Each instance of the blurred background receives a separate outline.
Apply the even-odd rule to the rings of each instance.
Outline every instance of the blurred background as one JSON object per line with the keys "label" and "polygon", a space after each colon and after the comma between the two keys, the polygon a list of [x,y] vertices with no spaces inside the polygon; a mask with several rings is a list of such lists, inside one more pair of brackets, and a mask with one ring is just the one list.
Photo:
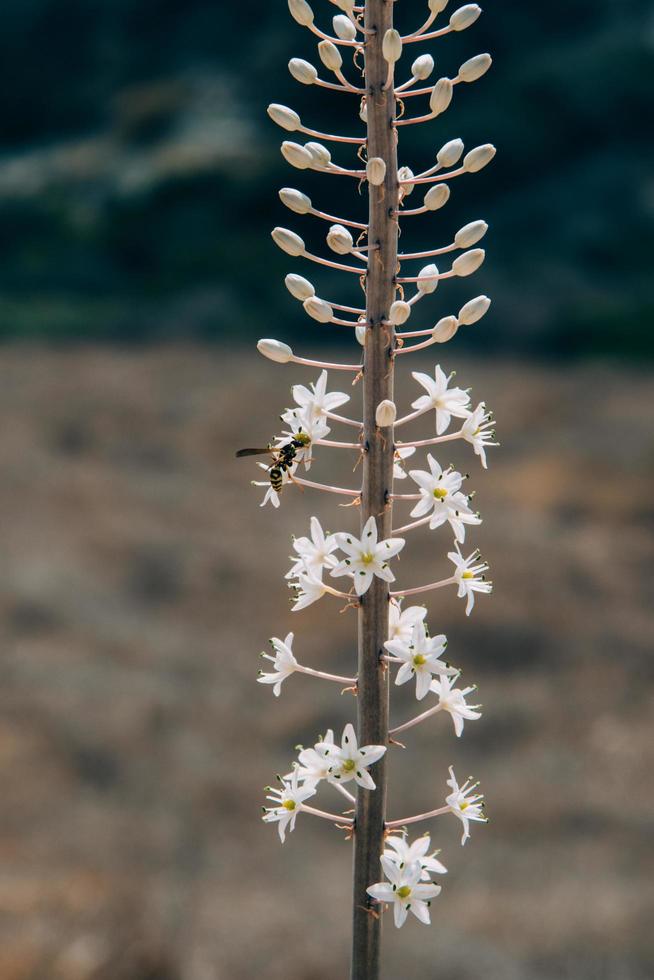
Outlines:
{"label": "blurred background", "polygon": [[[360,133],[356,99],[296,85],[285,70],[291,55],[317,61],[314,39],[290,20],[283,0],[263,5],[161,0],[5,0],[0,17],[0,398],[2,438],[0,601],[3,642],[0,730],[0,980],[333,980],[347,975],[351,850],[330,827],[303,819],[284,847],[258,817],[263,785],[288,768],[294,746],[353,718],[354,701],[305,677],[287,680],[279,700],[253,681],[268,637],[295,630],[297,656],[309,665],[349,674],[354,656],[354,616],[327,600],[291,617],[284,581],[290,533],[303,534],[313,512],[330,528],[356,526],[357,514],[310,492],[285,491],[280,511],[260,510],[253,465],[232,459],[236,448],[269,440],[294,382],[315,380],[317,372],[272,365],[252,351],[260,335],[291,341],[300,353],[352,358],[353,340],[310,321],[282,285],[284,273],[307,271],[272,246],[269,228],[288,224],[324,255],[326,225],[286,213],[275,193],[283,185],[298,186],[325,212],[364,216],[365,200],[350,183],[287,169],[279,155],[280,134],[264,114],[270,99],[297,107],[307,125],[330,132]],[[428,603],[431,629],[448,633],[451,658],[479,688],[485,716],[456,740],[446,717],[412,730],[390,759],[390,812],[396,816],[441,803],[448,764],[481,777],[492,819],[461,851],[454,819],[429,825],[449,872],[431,926],[385,930],[385,977],[506,980],[649,980],[653,976],[651,644],[652,632],[652,259],[654,254],[651,102],[654,10],[638,0],[555,1],[546,5],[490,5],[473,29],[429,44],[440,77],[477,52],[491,50],[496,64],[476,86],[460,86],[445,118],[402,131],[400,162],[424,170],[447,139],[498,145],[498,157],[483,173],[453,181],[446,209],[405,222],[403,243],[414,249],[446,243],[463,223],[482,216],[489,222],[486,263],[473,279],[446,284],[422,303],[420,328],[482,292],[494,298],[489,315],[437,351],[441,364],[495,410],[502,449],[491,453],[489,472],[456,444],[442,461],[467,471],[485,522],[470,539],[491,562],[496,593],[466,620],[455,596],[436,594]],[[413,536],[397,576],[406,586],[439,577],[449,535]],[[326,449],[315,464],[315,476],[354,486],[350,460]],[[359,286],[311,268],[319,295],[355,304]],[[395,5],[401,30],[423,23],[426,4],[405,0]],[[416,707],[408,687],[394,691],[393,716],[404,721]],[[401,363],[397,400],[404,409],[419,392]],[[329,31],[334,6],[315,0],[316,22]],[[413,368],[430,371],[436,358],[417,356]],[[361,391],[348,388],[356,417]],[[400,62],[403,78],[419,46]],[[338,807],[326,788],[319,805]]]}

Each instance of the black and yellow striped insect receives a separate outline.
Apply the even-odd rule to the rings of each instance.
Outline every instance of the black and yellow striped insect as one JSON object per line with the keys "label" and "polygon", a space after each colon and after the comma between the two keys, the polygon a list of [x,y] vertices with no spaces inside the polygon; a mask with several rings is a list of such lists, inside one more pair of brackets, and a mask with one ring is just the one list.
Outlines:
{"label": "black and yellow striped insect", "polygon": [[310,437],[305,433],[299,430],[290,441],[279,446],[268,445],[264,448],[245,448],[236,452],[237,458],[255,455],[272,455],[273,459],[268,469],[271,487],[277,493],[281,492],[285,472],[289,474],[299,450],[307,448],[310,444]]}

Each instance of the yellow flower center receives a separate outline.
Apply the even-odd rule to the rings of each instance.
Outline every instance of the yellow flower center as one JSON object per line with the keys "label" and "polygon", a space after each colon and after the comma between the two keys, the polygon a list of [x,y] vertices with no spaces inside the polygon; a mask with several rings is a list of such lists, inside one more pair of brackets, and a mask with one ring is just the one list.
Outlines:
{"label": "yellow flower center", "polygon": [[397,889],[397,894],[401,899],[405,899],[409,897],[411,893],[411,889],[408,885],[404,885]]}
{"label": "yellow flower center", "polygon": [[374,560],[374,555],[369,552],[361,555],[361,560],[365,565],[372,563]]}
{"label": "yellow flower center", "polygon": [[345,771],[350,772],[355,769],[356,764],[353,759],[346,759],[343,763],[342,767]]}
{"label": "yellow flower center", "polygon": [[465,811],[468,808],[469,804],[466,800],[460,802],[459,807],[461,811]]}
{"label": "yellow flower center", "polygon": [[438,487],[433,490],[433,495],[436,499],[443,500],[447,495],[448,490]]}
{"label": "yellow flower center", "polygon": [[462,575],[462,579],[464,579],[469,580],[474,578],[474,573],[468,570],[465,570]]}
{"label": "yellow flower center", "polygon": [[481,428],[477,428],[473,433],[473,437],[474,437],[478,436],[481,432]]}
{"label": "yellow flower center", "polygon": [[296,809],[296,802],[291,799],[287,799],[281,804],[286,810],[292,811]]}
{"label": "yellow flower center", "polygon": [[413,657],[413,662],[414,666],[423,666],[426,662],[426,658],[423,654],[418,654]]}

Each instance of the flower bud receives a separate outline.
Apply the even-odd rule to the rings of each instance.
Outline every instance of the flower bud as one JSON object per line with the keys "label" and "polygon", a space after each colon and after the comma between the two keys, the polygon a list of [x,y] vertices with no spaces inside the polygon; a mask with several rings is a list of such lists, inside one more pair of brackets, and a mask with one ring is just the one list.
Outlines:
{"label": "flower bud", "polygon": [[277,227],[271,233],[274,242],[281,250],[294,257],[304,254],[305,250],[305,244],[301,237],[295,233],[285,228]]}
{"label": "flower bud", "polygon": [[342,66],[342,57],[337,47],[331,41],[323,40],[318,45],[318,50],[320,58],[325,67],[333,71],[339,70]]}
{"label": "flower bud", "polygon": [[333,17],[333,27],[335,35],[341,40],[352,41],[356,39],[356,29],[353,23],[347,16],[341,14]]}
{"label": "flower bud", "polygon": [[384,183],[386,172],[386,165],[384,160],[379,157],[373,157],[368,160],[366,168],[367,178],[370,184],[374,186],[379,186]]}
{"label": "flower bud", "polygon": [[342,225],[338,224],[333,224],[329,229],[326,239],[328,245],[332,250],[338,254],[343,255],[350,253],[353,247],[353,238],[349,231]]}
{"label": "flower bud", "polygon": [[288,0],[288,5],[290,13],[294,20],[302,26],[310,26],[314,20],[314,16],[311,6],[304,0]]}
{"label": "flower bud", "polygon": [[456,258],[452,264],[452,270],[456,276],[464,277],[472,274],[480,267],[484,260],[486,252],[482,249],[473,249],[463,253]]}
{"label": "flower bud", "polygon": [[283,105],[273,103],[268,106],[267,112],[270,118],[279,126],[289,131],[296,131],[301,125],[301,119],[297,112]]}
{"label": "flower bud", "polygon": [[495,147],[491,144],[485,144],[474,148],[466,154],[463,161],[463,165],[469,173],[477,172],[487,165],[493,158],[496,153]]}
{"label": "flower bud", "polygon": [[311,297],[315,295],[315,289],[312,283],[302,276],[295,274],[288,274],[285,278],[285,285],[293,297],[303,302]]}
{"label": "flower bud", "polygon": [[445,111],[449,106],[452,99],[453,91],[452,81],[448,78],[443,77],[437,82],[432,91],[430,98],[430,107],[431,111],[434,115],[438,115]]}
{"label": "flower bud", "polygon": [[355,0],[331,0],[338,8],[342,10],[351,17],[355,16],[354,15]]}
{"label": "flower bud", "polygon": [[281,152],[284,158],[289,164],[298,169],[305,169],[310,168],[313,164],[312,154],[301,145],[291,141],[284,141],[281,145]]}
{"label": "flower bud", "polygon": [[446,316],[439,320],[432,331],[432,336],[437,343],[443,343],[448,341],[454,336],[457,331],[458,327],[457,319],[453,316]]}
{"label": "flower bud", "polygon": [[305,194],[294,188],[282,188],[279,192],[280,199],[284,205],[294,212],[300,214],[306,214],[311,210],[312,206],[311,199]]}
{"label": "flower bud", "polygon": [[419,273],[419,278],[417,284],[417,290],[423,294],[430,294],[434,292],[438,286],[439,280],[437,277],[439,273],[438,267],[433,263],[431,263],[421,269]]}
{"label": "flower bud", "polygon": [[304,145],[304,149],[310,154],[312,162],[312,166],[325,167],[329,166],[331,159],[331,155],[328,149],[321,143],[313,141],[309,141]]}
{"label": "flower bud", "polygon": [[399,33],[396,29],[390,28],[385,32],[382,44],[382,53],[384,58],[388,63],[393,64],[397,62],[401,56],[402,52],[402,39]]}
{"label": "flower bud", "polygon": [[461,157],[464,149],[464,145],[462,140],[458,138],[448,142],[442,146],[437,155],[437,161],[440,167],[445,168],[454,167]]}
{"label": "flower bud", "polygon": [[[398,181],[404,181],[409,180],[415,176],[413,172],[408,166],[404,166],[399,169],[397,174],[398,178]],[[409,196],[415,188],[415,183],[409,183],[407,184],[402,184],[400,188],[400,196],[405,197]]]}
{"label": "flower bud", "polygon": [[324,323],[330,322],[333,317],[333,309],[327,302],[315,296],[311,296],[304,301],[303,306],[306,312],[313,318],[319,322]]}
{"label": "flower bud", "polygon": [[418,79],[423,80],[427,79],[434,69],[434,60],[432,56],[428,54],[424,54],[415,59],[411,67],[412,76]]}
{"label": "flower bud", "polygon": [[278,363],[287,363],[293,358],[293,353],[290,346],[280,341],[273,339],[260,339],[257,343],[257,349],[261,354],[269,359]]}
{"label": "flower bud", "polygon": [[314,84],[318,76],[317,68],[304,59],[294,58],[289,61],[288,65],[289,71],[293,78],[302,84],[309,85]]}
{"label": "flower bud", "polygon": [[359,118],[366,124],[368,119],[367,106],[367,102],[364,96],[361,100],[359,111]]}
{"label": "flower bud", "polygon": [[476,4],[468,4],[457,9],[450,18],[449,25],[454,31],[460,31],[469,27],[477,20],[481,13],[481,8]]}
{"label": "flower bud", "polygon": [[411,306],[406,302],[402,300],[396,300],[391,305],[389,312],[389,322],[395,326],[401,325],[407,321],[411,313]]}
{"label": "flower bud", "polygon": [[437,210],[443,206],[448,200],[450,196],[450,190],[447,184],[439,183],[430,188],[425,195],[423,203],[428,210]]}
{"label": "flower bud", "polygon": [[485,74],[492,64],[492,59],[489,53],[484,53],[473,57],[462,64],[459,69],[458,76],[462,82],[474,82]]}
{"label": "flower bud", "polygon": [[355,336],[357,341],[361,346],[365,346],[366,326],[364,325],[360,325],[355,328]]}
{"label": "flower bud", "polygon": [[395,403],[389,399],[384,399],[377,406],[375,416],[376,425],[379,427],[388,427],[394,424],[397,416],[397,411]]}
{"label": "flower bud", "polygon": [[481,295],[467,302],[460,310],[458,314],[458,320],[460,324],[473,324],[483,317],[491,305],[491,301],[486,295]]}
{"label": "flower bud", "polygon": [[436,15],[440,13],[444,10],[447,5],[448,0],[428,0],[428,7],[431,13]]}
{"label": "flower bud", "polygon": [[457,248],[467,249],[481,240],[484,236],[488,228],[487,222],[481,220],[477,220],[469,223],[460,229],[455,235],[454,242]]}

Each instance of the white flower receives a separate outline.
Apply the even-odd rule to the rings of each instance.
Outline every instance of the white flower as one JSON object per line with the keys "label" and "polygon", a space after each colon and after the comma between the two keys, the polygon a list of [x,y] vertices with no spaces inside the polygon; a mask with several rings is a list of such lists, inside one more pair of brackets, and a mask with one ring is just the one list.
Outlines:
{"label": "white flower", "polygon": [[466,418],[469,414],[470,395],[466,391],[460,388],[454,388],[448,389],[448,385],[453,375],[446,376],[440,366],[436,364],[434,380],[428,375],[418,372],[412,372],[412,376],[426,389],[427,394],[420,397],[412,403],[412,407],[417,410],[434,408],[436,413],[436,430],[439,435],[445,432],[450,423],[451,417]]}
{"label": "white flower", "polygon": [[469,827],[469,821],[488,822],[483,813],[483,794],[471,795],[479,784],[477,783],[471,784],[470,778],[459,788],[452,766],[449,767],[450,778],[446,784],[452,788],[452,793],[447,796],[445,801],[454,815],[462,822],[464,829],[461,841],[462,846],[470,836]]}
{"label": "white flower", "polygon": [[308,437],[309,441],[306,446],[297,448],[294,460],[294,467],[301,462],[304,462],[305,468],[309,470],[312,460],[312,444],[315,440],[324,438],[329,434],[330,429],[325,418],[321,416],[313,418],[308,410],[299,407],[295,409],[288,409],[281,417],[289,426],[289,431],[284,431],[281,436],[276,437],[276,446],[280,447],[292,440],[297,434],[302,434]]}
{"label": "white flower", "polygon": [[261,671],[257,681],[264,684],[274,684],[273,693],[277,698],[280,694],[282,682],[296,670],[298,663],[292,651],[294,635],[291,631],[283,641],[276,637],[271,638],[271,642],[275,655],[262,654],[262,657],[269,660],[274,664],[275,673],[265,673]]}
{"label": "white flower", "polygon": [[433,674],[457,674],[456,669],[450,667],[440,659],[447,645],[447,638],[443,635],[428,637],[423,621],[417,621],[412,628],[410,643],[399,639],[385,641],[384,646],[387,651],[402,661],[395,680],[396,685],[402,685],[415,676],[416,680],[416,698],[421,701],[428,693]]}
{"label": "white flower", "polygon": [[298,773],[296,769],[290,778],[281,779],[281,788],[276,790],[271,787],[267,787],[270,793],[266,798],[274,803],[274,807],[266,807],[262,818],[264,822],[278,822],[278,830],[281,843],[285,841],[286,830],[294,831],[297,814],[301,811],[303,802],[315,794],[316,790],[315,786],[310,784],[298,785]]}
{"label": "white flower", "polygon": [[457,594],[459,598],[467,597],[466,615],[470,615],[474,604],[474,593],[476,592],[488,594],[492,592],[492,583],[485,581],[483,573],[489,569],[487,562],[479,561],[480,554],[477,549],[467,558],[463,558],[457,546],[456,551],[448,553],[448,557],[455,565],[454,578],[459,588]]}
{"label": "white flower", "polygon": [[421,883],[422,868],[420,862],[416,861],[402,869],[386,855],[382,855],[380,861],[388,882],[377,883],[367,888],[367,893],[379,901],[393,905],[395,926],[399,928],[403,925],[410,910],[423,924],[430,924],[429,902],[441,893],[441,887],[432,883]]}
{"label": "white flower", "polygon": [[427,611],[426,606],[412,606],[402,610],[400,604],[396,600],[392,600],[389,605],[389,615],[388,640],[400,639],[406,642],[410,642],[413,627],[416,623],[425,619]]}
{"label": "white flower", "polygon": [[407,475],[402,465],[403,460],[410,457],[416,453],[416,447],[402,447],[400,448],[396,448],[394,455],[394,460],[393,473],[394,479],[405,479]]}
{"label": "white flower", "polygon": [[328,772],[330,779],[343,783],[354,779],[357,784],[363,788],[371,790],[376,789],[375,784],[367,769],[384,755],[387,747],[380,745],[369,745],[358,747],[356,735],[352,724],[347,724],[344,729],[340,747],[323,742],[316,744],[315,749],[318,754],[323,756],[329,763]]}
{"label": "white flower", "polygon": [[313,748],[299,750],[297,771],[300,778],[309,783],[316,785],[322,780],[333,781],[329,770],[331,764],[328,756],[323,751],[325,747],[331,748],[335,747],[333,730],[328,729],[324,737],[319,740]]}
{"label": "white flower", "polygon": [[454,687],[458,679],[458,675],[451,677],[442,676],[432,681],[430,685],[430,690],[438,695],[440,709],[447,711],[451,715],[457,737],[461,736],[464,726],[464,720],[475,720],[481,718],[481,712],[475,710],[482,705],[468,705],[465,700],[466,696],[477,689],[473,686],[460,689]]}
{"label": "white flower", "polygon": [[435,856],[439,851],[428,854],[430,846],[430,836],[426,834],[409,844],[405,836],[397,835],[390,836],[385,839],[385,846],[392,849],[383,851],[385,856],[402,868],[416,862],[420,863],[422,871],[421,880],[430,881],[429,874],[447,874],[447,869]]}
{"label": "white flower", "polygon": [[363,595],[371,585],[374,575],[389,583],[396,579],[388,566],[388,560],[398,554],[405,545],[404,538],[391,538],[378,542],[378,533],[375,519],[372,515],[366,522],[360,540],[346,532],[337,532],[338,547],[348,555],[332,569],[331,576],[336,577],[353,573],[355,590],[358,596]]}
{"label": "white flower", "polygon": [[320,599],[329,591],[329,587],[325,585],[315,573],[310,572],[300,571],[297,576],[297,580],[289,583],[289,587],[295,590],[295,601],[291,611],[298,611],[305,608]]}
{"label": "white flower", "polygon": [[286,575],[287,579],[295,578],[301,572],[309,572],[321,579],[323,568],[333,568],[337,563],[336,556],[331,553],[338,547],[336,535],[325,535],[318,519],[314,515],[310,521],[310,529],[311,537],[304,537],[296,538],[293,542],[293,549],[300,558],[294,559],[295,563]]}
{"label": "white flower", "polygon": [[492,414],[486,411],[485,405],[482,401],[474,410],[465,421],[462,427],[461,434],[464,439],[472,444],[476,455],[480,457],[483,467],[487,469],[487,462],[485,452],[485,447],[499,445],[499,443],[492,441],[495,434],[493,427],[494,423]]}
{"label": "white flower", "polygon": [[427,458],[430,471],[414,470],[408,473],[420,488],[421,498],[412,511],[411,517],[422,517],[432,510],[429,528],[434,529],[447,522],[451,525],[456,541],[461,542],[465,541],[465,525],[476,525],[481,523],[481,518],[470,508],[467,496],[460,491],[464,476],[450,468],[443,471],[436,460],[429,453]]}
{"label": "white flower", "polygon": [[327,411],[331,412],[351,399],[346,393],[338,392],[327,393],[326,389],[328,377],[327,370],[322,370],[317,382],[311,384],[311,389],[299,384],[293,386],[292,391],[293,397],[297,405],[306,410],[310,418],[314,420],[324,415]]}

